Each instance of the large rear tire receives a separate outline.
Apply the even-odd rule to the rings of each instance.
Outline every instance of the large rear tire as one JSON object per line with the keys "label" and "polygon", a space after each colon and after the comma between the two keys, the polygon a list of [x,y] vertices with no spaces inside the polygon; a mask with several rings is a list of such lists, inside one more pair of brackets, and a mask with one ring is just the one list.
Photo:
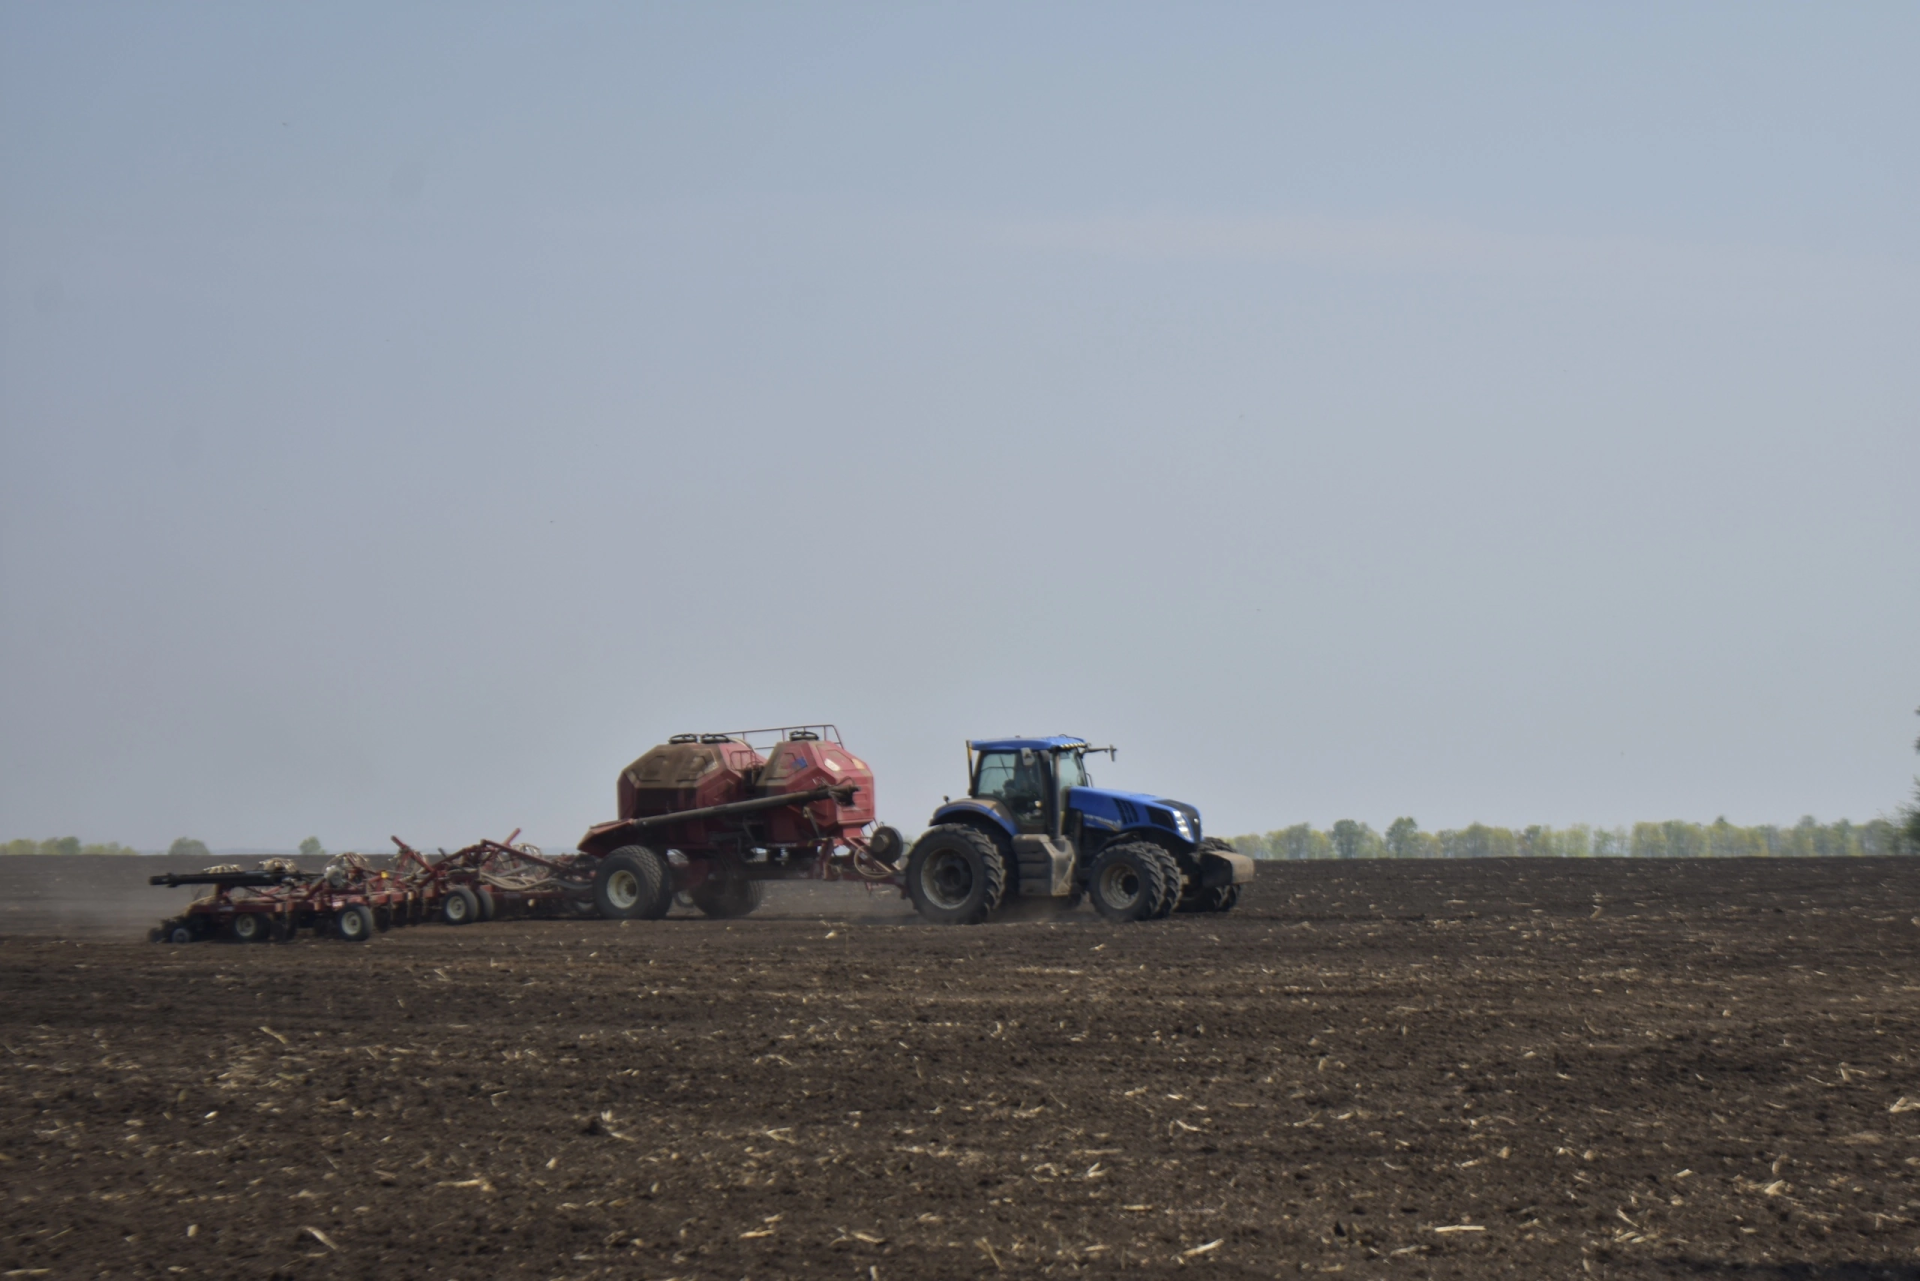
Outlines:
{"label": "large rear tire", "polygon": [[710,878],[690,893],[692,904],[708,917],[719,919],[732,919],[747,916],[763,904],[766,893],[765,882],[738,877],[719,876]]}
{"label": "large rear tire", "polygon": [[988,836],[970,827],[951,824],[933,827],[915,843],[906,863],[906,886],[917,911],[927,920],[943,924],[978,924],[988,919],[1002,905],[1007,889],[1007,863],[1000,850]]}
{"label": "large rear tire", "polygon": [[618,849],[601,860],[594,882],[594,902],[601,916],[607,919],[660,919],[672,906],[673,892],[668,866],[660,856],[643,846],[633,845]]}
{"label": "large rear tire", "polygon": [[1110,922],[1120,923],[1153,919],[1167,891],[1162,849],[1147,842],[1124,842],[1109,847],[1096,858],[1089,872],[1089,895],[1097,911]]}

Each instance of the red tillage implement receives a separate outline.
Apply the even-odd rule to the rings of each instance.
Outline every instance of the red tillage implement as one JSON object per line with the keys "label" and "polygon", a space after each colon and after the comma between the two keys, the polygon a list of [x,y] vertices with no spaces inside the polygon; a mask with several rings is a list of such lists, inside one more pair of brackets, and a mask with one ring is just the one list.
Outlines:
{"label": "red tillage implement", "polygon": [[231,865],[188,874],[169,873],[150,877],[150,884],[165,886],[207,885],[210,892],[191,903],[184,914],[165,922],[150,934],[157,941],[182,943],[222,937],[244,942],[291,939],[300,928],[350,941],[364,941],[375,932],[420,919],[425,905],[418,889],[390,873],[374,870],[358,855],[339,855],[321,872],[304,872],[286,859],[269,859],[250,870]]}
{"label": "red tillage implement", "polygon": [[537,916],[568,912],[583,914],[591,912],[592,862],[577,855],[549,857],[533,846],[513,844],[517,831],[504,842],[485,840],[434,859],[422,854],[396,837],[391,838],[399,851],[393,863],[394,872],[419,891],[427,912],[455,926],[492,919],[503,911]]}

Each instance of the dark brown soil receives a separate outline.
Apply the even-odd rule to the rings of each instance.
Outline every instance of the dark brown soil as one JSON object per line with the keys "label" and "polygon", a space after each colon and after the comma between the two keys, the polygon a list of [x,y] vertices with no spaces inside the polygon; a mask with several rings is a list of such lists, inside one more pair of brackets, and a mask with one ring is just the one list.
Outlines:
{"label": "dark brown soil", "polygon": [[0,1080],[0,1271],[11,1277],[904,1278],[1199,1270],[1246,1276],[1920,1278],[1920,860],[1757,863],[1482,862],[1265,865],[1250,899],[1233,915],[1112,929],[1088,913],[962,930],[925,926],[856,890],[777,895],[764,920],[422,926],[353,944],[169,946],[17,935],[0,941],[5,987]]}

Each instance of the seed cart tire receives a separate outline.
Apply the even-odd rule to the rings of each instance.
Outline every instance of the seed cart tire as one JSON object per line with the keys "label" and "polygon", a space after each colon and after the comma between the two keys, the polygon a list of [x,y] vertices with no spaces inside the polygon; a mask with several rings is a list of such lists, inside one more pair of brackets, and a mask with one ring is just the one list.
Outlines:
{"label": "seed cart tire", "polygon": [[643,846],[634,845],[620,848],[602,859],[594,879],[594,901],[600,915],[607,919],[658,919],[666,914],[673,902],[673,890],[667,866],[659,855]]}
{"label": "seed cart tire", "polygon": [[266,918],[260,914],[249,912],[240,912],[234,916],[230,925],[232,937],[237,941],[245,943],[266,941],[268,932]]}
{"label": "seed cart tire", "polygon": [[460,926],[472,923],[479,918],[480,906],[476,895],[467,886],[453,886],[442,899],[441,916],[446,924]]}
{"label": "seed cart tire", "polygon": [[375,928],[381,932],[385,932],[391,929],[396,924],[394,910],[388,904],[373,909],[373,919]]}
{"label": "seed cart tire", "polygon": [[709,917],[720,919],[730,919],[747,916],[764,903],[766,892],[765,882],[733,877],[707,880],[690,894],[692,904]]}
{"label": "seed cart tire", "polygon": [[906,886],[917,911],[927,920],[944,924],[978,924],[989,918],[1001,905],[1007,893],[1007,861],[993,840],[972,827],[951,824],[932,827],[916,842],[906,860]]}
{"label": "seed cart tire", "polygon": [[878,826],[869,834],[867,851],[869,855],[880,862],[892,867],[900,868],[908,851],[907,843],[898,829],[890,825],[883,824]]}
{"label": "seed cart tire", "polygon": [[476,887],[475,892],[480,914],[479,919],[484,922],[492,922],[497,916],[497,906],[493,895],[488,887],[483,885]]}
{"label": "seed cart tire", "polygon": [[1110,922],[1120,923],[1152,919],[1166,892],[1165,877],[1162,860],[1164,853],[1158,846],[1143,842],[1124,842],[1107,848],[1096,858],[1089,872],[1089,895],[1097,911]]}
{"label": "seed cart tire", "polygon": [[368,941],[376,931],[371,909],[361,904],[352,904],[337,913],[334,932],[342,941],[360,943]]}
{"label": "seed cart tire", "polygon": [[193,931],[187,924],[181,923],[173,926],[166,934],[166,941],[171,944],[182,945],[195,942],[195,936]]}

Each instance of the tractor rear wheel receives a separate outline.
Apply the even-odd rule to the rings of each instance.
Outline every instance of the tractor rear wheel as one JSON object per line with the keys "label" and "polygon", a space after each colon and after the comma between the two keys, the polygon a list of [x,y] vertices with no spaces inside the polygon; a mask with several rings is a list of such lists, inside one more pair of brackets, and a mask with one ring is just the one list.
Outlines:
{"label": "tractor rear wheel", "polygon": [[472,923],[479,918],[480,907],[477,897],[471,889],[463,885],[457,885],[450,888],[443,898],[441,906],[441,917],[447,925],[461,926]]}
{"label": "tractor rear wheel", "polygon": [[765,883],[740,877],[714,877],[704,882],[690,893],[692,904],[709,917],[723,919],[745,917],[763,904],[766,892]]}
{"label": "tractor rear wheel", "polygon": [[366,942],[375,932],[373,917],[369,908],[363,904],[352,904],[339,911],[335,918],[334,933],[340,940],[348,942]]}
{"label": "tractor rear wheel", "polygon": [[1097,911],[1109,921],[1120,923],[1153,919],[1167,891],[1162,849],[1148,842],[1124,842],[1108,848],[1097,856],[1089,872],[1089,895]]}
{"label": "tractor rear wheel", "polygon": [[594,882],[594,902],[601,916],[608,919],[660,919],[672,906],[673,892],[669,870],[660,855],[643,846],[633,845],[618,849],[601,860]]}
{"label": "tractor rear wheel", "polygon": [[986,920],[1001,906],[1007,891],[1007,862],[992,839],[968,826],[950,824],[932,827],[914,845],[906,861],[906,887],[917,910],[925,919],[942,924],[977,924]]}

